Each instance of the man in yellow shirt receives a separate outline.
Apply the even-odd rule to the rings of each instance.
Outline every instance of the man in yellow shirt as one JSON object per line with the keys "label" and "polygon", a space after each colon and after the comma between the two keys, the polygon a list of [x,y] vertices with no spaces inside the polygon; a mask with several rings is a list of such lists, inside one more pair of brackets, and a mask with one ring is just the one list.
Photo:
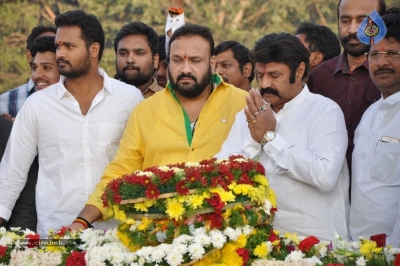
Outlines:
{"label": "man in yellow shirt", "polygon": [[220,76],[211,72],[215,62],[213,37],[209,28],[198,25],[188,24],[175,31],[169,42],[168,67],[169,82],[166,89],[157,93],[137,106],[134,110],[128,122],[122,139],[114,160],[108,165],[100,182],[77,219],[69,227],[76,229],[87,227],[95,221],[108,219],[107,210],[103,206],[101,196],[106,185],[113,179],[151,166],[185,162],[194,162],[213,157],[220,149],[230,130],[235,118],[236,113],[244,108],[246,92],[233,86],[223,82]]}

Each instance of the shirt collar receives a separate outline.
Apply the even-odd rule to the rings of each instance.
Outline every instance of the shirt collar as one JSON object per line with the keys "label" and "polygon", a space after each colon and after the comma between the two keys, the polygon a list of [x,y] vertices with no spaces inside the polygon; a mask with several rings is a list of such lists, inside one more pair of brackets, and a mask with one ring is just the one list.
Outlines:
{"label": "shirt collar", "polygon": [[281,109],[283,110],[287,109],[298,104],[307,98],[311,94],[308,88],[307,84],[303,83],[303,87],[300,93],[291,100],[289,102],[285,103],[284,107]]}
{"label": "shirt collar", "polygon": [[152,82],[148,88],[150,90],[154,92],[157,92],[165,88],[160,87],[157,82],[156,78],[153,77],[152,80]]}
{"label": "shirt collar", "polygon": [[[103,89],[109,93],[111,96],[113,92],[113,86],[112,88],[111,80],[103,69],[99,68],[98,67],[98,72],[103,78]],[[58,99],[61,99],[67,93],[69,93],[65,87],[64,84],[65,78],[64,76],[60,76],[60,81],[58,82],[57,91],[57,95]]]}
{"label": "shirt collar", "polygon": [[[345,52],[343,52],[339,57],[336,65],[334,69],[333,75],[340,71],[344,74],[348,74],[349,72],[349,66],[347,58],[347,53]],[[361,66],[367,69],[367,70],[369,69],[369,65],[368,60],[365,60],[363,64],[360,66],[358,67],[362,67]]]}
{"label": "shirt collar", "polygon": [[382,107],[389,107],[396,104],[400,102],[400,92],[397,92],[384,99],[383,100],[382,96],[380,100],[382,101],[381,104]]}

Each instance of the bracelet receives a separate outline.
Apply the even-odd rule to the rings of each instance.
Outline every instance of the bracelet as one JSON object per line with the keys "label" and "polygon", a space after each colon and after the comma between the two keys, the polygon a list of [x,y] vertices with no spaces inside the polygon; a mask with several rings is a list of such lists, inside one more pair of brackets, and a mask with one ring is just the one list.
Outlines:
{"label": "bracelet", "polygon": [[75,221],[78,222],[80,221],[86,224],[85,229],[90,228],[94,228],[93,225],[90,224],[85,218],[81,217],[77,217],[74,221],[75,223]]}
{"label": "bracelet", "polygon": [[86,223],[83,221],[79,219],[76,219],[72,222],[74,223],[78,223],[84,226],[84,229],[87,229],[88,228]]}
{"label": "bracelet", "polygon": [[184,10],[181,8],[171,8],[173,7],[169,8],[169,11],[170,13],[179,15],[184,13]]}

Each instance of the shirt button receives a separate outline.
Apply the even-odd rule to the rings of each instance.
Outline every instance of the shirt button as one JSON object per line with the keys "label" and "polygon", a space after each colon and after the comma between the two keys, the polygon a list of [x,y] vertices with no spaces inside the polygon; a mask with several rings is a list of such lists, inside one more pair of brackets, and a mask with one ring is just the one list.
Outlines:
{"label": "shirt button", "polygon": [[173,20],[169,21],[172,23],[173,23]]}
{"label": "shirt button", "polygon": [[350,79],[353,81],[357,80],[353,77],[353,78]]}
{"label": "shirt button", "polygon": [[179,19],[176,19],[176,21],[179,21]]}
{"label": "shirt button", "polygon": [[347,103],[350,105],[353,103],[350,101]]}
{"label": "shirt button", "polygon": [[194,151],[194,148],[192,148],[192,151]]}

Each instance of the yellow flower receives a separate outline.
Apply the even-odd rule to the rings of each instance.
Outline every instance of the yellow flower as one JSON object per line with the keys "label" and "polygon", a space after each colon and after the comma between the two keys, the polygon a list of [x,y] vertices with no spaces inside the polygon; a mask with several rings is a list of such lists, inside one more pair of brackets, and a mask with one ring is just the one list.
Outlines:
{"label": "yellow flower", "polygon": [[279,236],[280,232],[279,230],[274,230],[276,229],[273,230],[274,234]]}
{"label": "yellow flower", "polygon": [[173,200],[167,199],[167,208],[166,212],[169,216],[171,219],[180,220],[182,219],[182,215],[185,213],[185,209],[182,203],[178,202],[177,200]]}
{"label": "yellow flower", "polygon": [[234,183],[233,181],[230,185],[229,183],[228,187],[231,191],[232,190],[235,188],[236,184],[235,180]]}
{"label": "yellow flower", "polygon": [[228,209],[222,214],[224,218],[224,219],[228,219],[231,215],[232,213],[232,209]]}
{"label": "yellow flower", "polygon": [[378,247],[380,248],[375,248],[371,250],[376,254],[380,254],[382,251],[382,247]]}
{"label": "yellow flower", "polygon": [[118,205],[115,205],[113,206],[114,210],[114,218],[124,222],[126,219],[127,221],[127,219],[126,215],[124,211],[120,210],[119,209]]}
{"label": "yellow flower", "polygon": [[263,242],[263,243],[259,245],[255,248],[253,253],[255,253],[253,254],[260,258],[266,258],[269,252],[268,253],[268,249],[266,243],[267,242]]}
{"label": "yellow flower", "polygon": [[148,212],[148,208],[152,206],[153,206],[156,201],[154,200],[145,200],[147,201],[136,203],[134,204],[134,208],[139,211],[141,211]]}
{"label": "yellow flower", "polygon": [[140,225],[138,225],[138,231],[142,231],[146,230],[148,226],[152,223],[152,220],[150,220],[146,217],[143,217]]}
{"label": "yellow flower", "polygon": [[45,251],[46,252],[63,252],[65,251],[65,247],[64,246],[60,246],[56,245],[58,246],[54,245],[56,246],[46,246]]}
{"label": "yellow flower", "polygon": [[292,241],[293,242],[298,245],[299,243],[299,242],[298,238],[297,233],[285,233],[284,236],[284,238],[286,238]]}
{"label": "yellow flower", "polygon": [[247,239],[245,235],[241,234],[237,240],[236,241],[238,248],[243,248],[245,247],[247,243]]}
{"label": "yellow flower", "polygon": [[193,210],[197,209],[203,205],[204,197],[205,196],[201,195],[193,194],[195,195],[191,195],[186,198],[187,199],[186,201],[188,204]]}
{"label": "yellow flower", "polygon": [[136,222],[133,218],[129,218],[124,221],[126,224],[135,224]]}
{"label": "yellow flower", "polygon": [[274,191],[269,187],[268,186],[267,192],[266,192],[268,196],[267,197],[268,199],[271,203],[274,208],[278,207],[277,206],[277,197]]}
{"label": "yellow flower", "polygon": [[210,189],[210,192],[213,193],[218,193],[220,196],[221,200],[225,203],[235,201],[236,197],[232,192],[233,191],[226,191],[220,187],[216,187],[218,188],[214,188]]}
{"label": "yellow flower", "polygon": [[128,235],[121,231],[119,227],[118,226],[117,235],[118,237],[121,241],[130,251],[134,252],[140,249],[142,247],[132,244],[130,239]]}
{"label": "yellow flower", "polygon": [[268,186],[268,181],[265,176],[258,174],[254,177],[254,181],[266,187]]}

